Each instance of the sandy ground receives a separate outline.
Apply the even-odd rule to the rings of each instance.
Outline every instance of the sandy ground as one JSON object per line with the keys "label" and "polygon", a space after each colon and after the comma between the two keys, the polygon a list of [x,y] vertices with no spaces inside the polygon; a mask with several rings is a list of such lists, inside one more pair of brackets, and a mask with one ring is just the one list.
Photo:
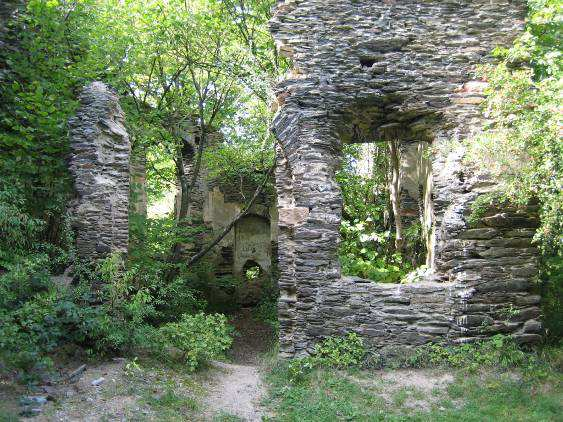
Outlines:
{"label": "sandy ground", "polygon": [[213,365],[218,372],[209,389],[208,394],[204,401],[204,406],[205,412],[203,416],[205,420],[213,420],[213,417],[223,414],[233,415],[250,422],[261,421],[264,412],[260,405],[260,402],[264,394],[264,387],[260,378],[259,369],[255,366],[231,364],[219,362],[214,362]]}
{"label": "sandy ground", "polygon": [[249,422],[261,421],[265,410],[259,405],[265,393],[265,387],[261,380],[262,363],[263,355],[270,350],[273,338],[272,329],[266,324],[256,321],[252,317],[250,309],[243,309],[230,320],[237,332],[229,356],[233,363],[214,362],[213,367],[216,371],[208,391],[208,395],[204,401],[205,412],[203,416],[207,420],[213,420],[214,416],[225,414],[232,415]]}

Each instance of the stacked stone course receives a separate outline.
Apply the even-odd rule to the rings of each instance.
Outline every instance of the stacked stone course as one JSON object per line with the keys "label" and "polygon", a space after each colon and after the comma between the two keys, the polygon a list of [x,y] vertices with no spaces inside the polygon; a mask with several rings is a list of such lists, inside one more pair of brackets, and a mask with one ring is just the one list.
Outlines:
{"label": "stacked stone course", "polygon": [[[537,222],[534,208],[492,210],[473,229],[467,222],[475,197],[494,189],[494,181],[463,164],[464,145],[480,132],[483,120],[480,108],[486,83],[476,78],[476,66],[492,61],[490,54],[495,46],[507,46],[522,29],[526,3],[522,0],[418,0],[288,0],[279,2],[270,26],[280,53],[293,59],[293,71],[277,88],[278,112],[272,127],[278,139],[276,181],[278,195],[280,288],[279,312],[281,354],[289,357],[307,354],[320,338],[352,330],[362,334],[374,348],[388,352],[400,346],[412,347],[429,341],[465,342],[499,333],[511,334],[521,342],[536,342],[540,337],[538,298],[529,291],[537,271],[537,250],[530,244]],[[335,177],[343,143],[385,141],[395,139],[404,142],[432,142],[431,213],[433,228],[429,245],[433,274],[426,282],[414,285],[382,285],[354,278],[342,278],[337,255],[342,199]]]}
{"label": "stacked stone course", "polygon": [[128,225],[130,140],[124,125],[124,115],[119,103],[118,96],[102,82],[93,82],[84,88],[79,98],[81,106],[76,115],[69,121],[71,152],[69,168],[74,179],[75,197],[70,206],[76,237],[77,256],[85,260],[96,260],[105,257],[114,252],[126,254],[128,247]]}

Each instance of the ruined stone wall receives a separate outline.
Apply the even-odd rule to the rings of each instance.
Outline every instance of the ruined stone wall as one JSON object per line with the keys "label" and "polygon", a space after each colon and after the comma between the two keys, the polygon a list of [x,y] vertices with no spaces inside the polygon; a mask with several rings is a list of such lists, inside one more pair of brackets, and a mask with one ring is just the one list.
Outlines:
{"label": "ruined stone wall", "polygon": [[[216,251],[216,260],[219,275],[231,274],[241,277],[243,268],[248,261],[252,261],[258,264],[265,273],[270,273],[272,268],[274,252],[277,245],[277,211],[274,198],[269,195],[260,195],[247,216],[242,218],[228,234],[220,242]],[[204,222],[210,226],[214,233],[219,233],[241,212],[249,198],[254,194],[251,187],[244,189],[245,197],[241,196],[240,187],[228,186],[212,183],[213,187],[206,194],[204,210]]]}
{"label": "ruined stone wall", "polygon": [[130,146],[129,137],[124,126],[124,117],[117,95],[102,82],[93,82],[85,87],[79,97],[81,104],[76,116],[69,120],[71,152],[69,167],[73,177],[76,196],[71,205],[70,209],[76,234],[76,245],[78,256],[86,260],[94,260],[102,258],[113,252],[126,253],[128,245],[129,164]]}
{"label": "ruined stone wall", "polygon": [[[490,190],[494,182],[463,165],[464,144],[479,132],[482,125],[481,105],[485,83],[475,77],[476,66],[491,60],[489,53],[496,45],[507,46],[522,29],[526,3],[522,0],[388,1],[362,0],[280,0],[270,27],[281,53],[293,60],[293,72],[277,88],[279,110],[272,127],[278,139],[276,179],[279,219],[280,302],[280,349],[283,356],[306,354],[322,336],[354,330],[363,334],[375,348],[404,344],[415,345],[430,340],[467,341],[497,332],[513,333],[521,342],[539,339],[538,298],[527,292],[537,270],[535,249],[529,246],[535,222],[532,208],[521,210],[498,210],[482,219],[475,230],[470,228],[467,220],[471,204],[479,194]],[[433,229],[429,241],[434,282],[413,286],[386,286],[341,278],[337,255],[342,199],[335,177],[343,142],[369,142],[394,139],[404,142],[432,142],[432,171],[426,206],[432,214]],[[503,317],[505,308],[514,310],[512,319]]]}
{"label": "ruined stone wall", "polygon": [[462,343],[499,333],[511,334],[521,343],[538,342],[541,325],[539,321],[538,296],[528,294],[522,286],[496,285],[493,281],[480,286],[463,283],[443,283],[429,282],[403,285],[376,283],[352,277],[345,277],[320,291],[318,313],[308,329],[308,334],[320,338],[331,335],[340,335],[348,331],[358,332],[366,340],[366,344],[386,356],[405,356],[409,349],[430,342]]}

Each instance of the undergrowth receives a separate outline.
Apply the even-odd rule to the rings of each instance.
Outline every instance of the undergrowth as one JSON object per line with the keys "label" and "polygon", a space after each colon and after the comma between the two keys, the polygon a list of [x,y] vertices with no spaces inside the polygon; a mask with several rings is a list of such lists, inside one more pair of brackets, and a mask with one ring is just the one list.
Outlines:
{"label": "undergrowth", "polygon": [[[178,239],[186,241],[202,231],[196,227],[187,232],[180,232],[168,221],[145,221],[142,230],[134,226],[131,233],[134,241],[143,238],[127,261],[116,253],[95,264],[76,260],[72,244],[72,233],[69,228],[61,229],[60,242],[56,245],[43,241],[46,226],[37,221],[27,212],[25,199],[14,190],[0,187],[0,326],[0,372],[14,374],[23,382],[35,381],[49,374],[52,364],[51,356],[73,344],[91,356],[143,353],[155,355],[167,360],[173,358],[178,350],[185,363],[193,370],[206,360],[215,358],[230,346],[230,330],[223,315],[202,315],[207,305],[195,286],[206,283],[209,277],[206,264],[188,270],[185,265],[167,259],[166,254]],[[71,277],[59,276],[64,268],[70,269]]]}
{"label": "undergrowth", "polygon": [[341,338],[330,338],[318,345],[311,357],[278,363],[268,376],[269,391],[268,404],[272,421],[326,421],[343,420],[366,421],[483,421],[556,421],[563,410],[561,399],[563,394],[562,383],[563,355],[561,347],[545,348],[538,351],[523,351],[508,337],[498,336],[486,341],[458,346],[429,345],[418,348],[414,354],[387,364],[393,367],[411,368],[407,371],[421,371],[418,376],[440,379],[445,372],[453,375],[452,380],[428,390],[413,387],[409,379],[416,372],[394,372],[405,379],[398,384],[383,377],[387,370],[373,370],[373,353],[367,352],[355,334]]}

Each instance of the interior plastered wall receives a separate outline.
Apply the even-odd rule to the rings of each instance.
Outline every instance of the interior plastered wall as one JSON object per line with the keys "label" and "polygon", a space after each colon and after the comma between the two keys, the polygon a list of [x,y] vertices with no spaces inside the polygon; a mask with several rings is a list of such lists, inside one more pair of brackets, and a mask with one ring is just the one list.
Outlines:
{"label": "interior plastered wall", "polygon": [[[269,272],[271,268],[272,256],[272,242],[277,242],[277,209],[275,205],[255,204],[250,210],[248,217],[244,217],[225,237],[220,243],[218,247],[228,247],[233,248],[233,273],[239,276],[243,267],[248,260],[252,260],[259,264],[264,271]],[[237,202],[230,202],[225,200],[225,196],[218,185],[208,191],[204,207],[204,222],[210,225],[214,233],[219,233],[241,212],[245,204]]]}

